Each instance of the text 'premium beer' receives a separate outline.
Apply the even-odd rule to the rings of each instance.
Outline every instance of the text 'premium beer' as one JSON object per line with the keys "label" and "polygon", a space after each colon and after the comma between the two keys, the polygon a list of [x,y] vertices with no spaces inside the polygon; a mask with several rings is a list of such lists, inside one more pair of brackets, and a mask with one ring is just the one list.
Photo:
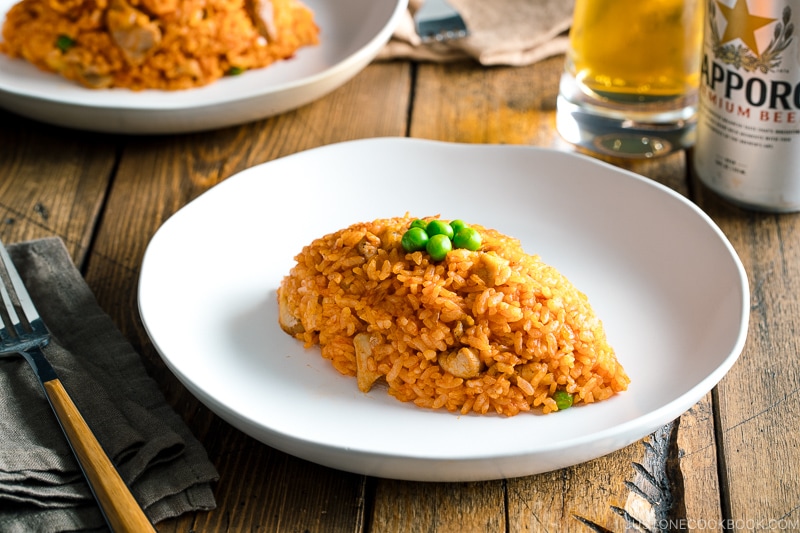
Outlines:
{"label": "text 'premium beer'", "polygon": [[800,211],[800,50],[795,32],[795,17],[800,11],[800,0],[710,0],[708,5],[701,72],[699,116],[693,162],[696,174],[703,183],[729,201],[747,208],[777,212]]}

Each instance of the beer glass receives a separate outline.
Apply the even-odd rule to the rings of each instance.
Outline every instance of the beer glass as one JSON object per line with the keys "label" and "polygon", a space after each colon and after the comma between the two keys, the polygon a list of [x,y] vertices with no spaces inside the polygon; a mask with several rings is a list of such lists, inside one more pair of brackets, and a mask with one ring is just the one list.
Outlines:
{"label": "beer glass", "polygon": [[561,79],[557,108],[557,130],[566,141],[594,152],[621,157],[653,157],[691,146],[694,140],[700,71],[705,0],[576,0],[565,69]]}

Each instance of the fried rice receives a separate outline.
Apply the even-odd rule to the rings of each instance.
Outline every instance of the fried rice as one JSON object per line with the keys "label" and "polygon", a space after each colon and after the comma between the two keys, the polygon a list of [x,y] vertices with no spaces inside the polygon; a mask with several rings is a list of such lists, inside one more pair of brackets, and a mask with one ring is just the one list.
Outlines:
{"label": "fried rice", "polygon": [[554,394],[568,392],[576,405],[601,401],[627,389],[630,380],[608,342],[602,323],[583,294],[555,269],[536,256],[525,253],[519,241],[494,230],[471,224],[483,236],[480,250],[452,249],[443,261],[435,262],[423,251],[405,252],[400,241],[413,219],[406,216],[356,224],[312,241],[296,257],[296,264],[282,281],[278,294],[280,327],[310,348],[316,345],[339,373],[356,377],[358,388],[366,393],[376,384],[386,387],[390,396],[422,407],[464,413],[514,415],[526,411],[549,413],[559,410]]}
{"label": "fried rice", "polygon": [[300,47],[317,44],[319,31],[311,11],[297,0],[23,0],[10,8],[3,25],[0,51],[14,58],[21,58],[44,70],[54,72],[90,88],[122,87],[135,90],[148,89],[178,90],[206,85],[224,76],[239,74],[247,70],[263,68],[277,61],[292,57]]}

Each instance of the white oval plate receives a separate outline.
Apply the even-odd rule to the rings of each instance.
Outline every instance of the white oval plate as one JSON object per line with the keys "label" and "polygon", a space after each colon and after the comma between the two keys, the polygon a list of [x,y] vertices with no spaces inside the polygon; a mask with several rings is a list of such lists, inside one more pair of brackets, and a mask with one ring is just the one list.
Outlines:
{"label": "white oval plate", "polygon": [[[223,78],[207,86],[181,91],[130,91],[126,89],[91,90],[51,73],[43,72],[23,60],[13,60],[0,53],[0,106],[23,116],[66,127],[114,133],[137,134],[168,134],[214,129],[262,119],[305,105],[336,89],[354,76],[374,58],[389,39],[407,6],[407,0],[306,0],[305,4],[314,10],[316,23],[321,29],[319,45],[301,48],[293,58],[234,77]],[[0,21],[5,20],[5,14],[17,0],[0,0]]]}
{"label": "white oval plate", "polygon": [[[720,229],[697,207],[673,191],[650,180],[584,156],[531,147],[451,144],[420,140],[383,138],[336,144],[303,152],[245,170],[206,192],[165,222],[148,245],[141,269],[138,303],[145,327],[167,365],[198,399],[228,422],[262,442],[293,455],[339,469],[382,477],[429,481],[470,481],[529,475],[572,465],[604,455],[639,439],[682,414],[704,396],[736,362],[746,337],[749,312],[749,285],[740,260]],[[278,327],[276,290],[300,249],[315,238],[360,221],[406,214],[414,216],[440,215],[489,226],[520,239],[527,252],[539,254],[587,294],[632,381],[629,390],[603,402],[548,415],[525,413],[513,417],[461,415],[418,408],[389,397],[382,387],[361,394],[353,378],[339,375],[315,348],[306,349]]]}

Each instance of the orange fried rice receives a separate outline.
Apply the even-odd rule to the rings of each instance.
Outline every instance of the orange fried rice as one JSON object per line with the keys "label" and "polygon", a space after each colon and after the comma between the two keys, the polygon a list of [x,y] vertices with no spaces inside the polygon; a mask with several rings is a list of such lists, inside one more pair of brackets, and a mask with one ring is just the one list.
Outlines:
{"label": "orange fried rice", "polygon": [[206,85],[222,77],[268,66],[274,62],[292,57],[300,47],[318,43],[318,30],[311,11],[297,0],[23,0],[11,8],[3,25],[0,51],[14,58],[22,58],[44,70],[54,72],[90,88],[124,87],[135,90],[148,89],[178,90]]}
{"label": "orange fried rice", "polygon": [[310,347],[319,345],[322,354],[342,374],[356,377],[358,388],[366,393],[378,382],[396,399],[422,407],[462,413],[514,415],[524,411],[551,412],[560,410],[553,395],[569,393],[575,405],[602,401],[627,388],[630,381],[608,341],[602,325],[585,296],[559,272],[523,250],[518,240],[473,224],[483,238],[479,250],[457,249],[449,252],[443,261],[435,262],[423,251],[405,252],[400,239],[413,220],[409,216],[356,224],[313,241],[296,256],[296,264],[282,282],[278,292],[280,327]]}

